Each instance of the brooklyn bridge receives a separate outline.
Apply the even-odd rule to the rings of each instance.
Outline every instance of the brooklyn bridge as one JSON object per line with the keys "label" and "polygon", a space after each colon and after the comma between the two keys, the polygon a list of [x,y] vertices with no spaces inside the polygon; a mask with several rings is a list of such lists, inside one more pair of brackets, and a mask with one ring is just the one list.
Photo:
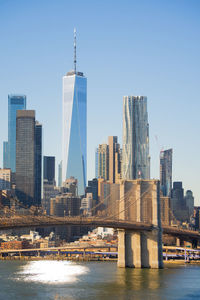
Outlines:
{"label": "brooklyn bridge", "polygon": [[163,268],[162,239],[162,235],[165,234],[173,236],[181,240],[190,241],[195,247],[200,239],[200,232],[182,228],[176,221],[171,212],[172,218],[171,225],[167,225],[161,220],[160,205],[160,192],[158,180],[128,180],[121,182],[120,189],[120,195],[119,199],[114,199],[114,202],[110,202],[100,215],[96,213],[97,207],[103,203],[98,203],[93,209],[93,216],[66,216],[60,217],[54,216],[50,216],[43,214],[35,214],[30,211],[23,215],[19,215],[13,207],[0,217],[0,230],[23,228],[54,227],[59,226],[78,226],[101,227],[108,227],[118,229],[118,267],[135,267],[140,268],[144,267],[157,268]]}

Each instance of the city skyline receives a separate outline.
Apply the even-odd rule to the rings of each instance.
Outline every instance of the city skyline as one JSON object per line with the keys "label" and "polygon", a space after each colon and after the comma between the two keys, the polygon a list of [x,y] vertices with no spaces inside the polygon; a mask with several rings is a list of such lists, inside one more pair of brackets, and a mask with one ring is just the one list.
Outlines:
{"label": "city skyline", "polygon": [[[12,15],[10,27],[6,27],[3,37],[4,46],[1,58],[3,73],[1,71],[3,86],[1,90],[1,110],[5,111],[1,121],[1,150],[0,154],[2,162],[3,143],[6,139],[7,132],[5,124],[7,124],[7,95],[11,93],[21,93],[27,96],[29,106],[37,111],[38,118],[44,126],[44,155],[56,155],[56,167],[61,158],[61,152],[58,146],[61,142],[61,122],[52,122],[53,117],[58,121],[61,117],[61,78],[66,69],[70,69],[72,64],[72,55],[71,38],[74,25],[76,25],[80,39],[78,52],[80,68],[85,71],[89,82],[88,93],[88,156],[91,157],[88,168],[88,179],[92,179],[94,175],[94,154],[96,145],[105,141],[109,135],[119,136],[119,141],[121,145],[122,127],[122,97],[127,94],[145,94],[148,98],[148,107],[150,131],[151,176],[159,179],[159,153],[161,149],[173,148],[174,152],[173,167],[173,181],[182,180],[185,190],[190,189],[194,192],[195,202],[199,204],[198,174],[199,162],[195,160],[199,148],[198,133],[199,121],[197,112],[199,107],[198,92],[199,64],[197,60],[199,48],[199,42],[195,39],[199,32],[197,19],[195,15],[199,4],[193,0],[190,7],[184,0],[181,9],[177,1],[170,1],[162,7],[153,5],[154,13],[147,21],[151,21],[147,30],[147,22],[139,28],[131,25],[136,24],[143,11],[148,4],[144,2],[140,6],[135,3],[126,2],[129,9],[134,8],[138,14],[134,21],[128,21],[119,29],[115,21],[106,33],[104,26],[108,25],[108,13],[105,17],[105,23],[102,29],[95,25],[93,30],[97,29],[91,47],[84,43],[84,39],[88,40],[91,34],[89,27],[92,20],[83,26],[83,19],[76,20],[77,24],[73,24],[68,28],[62,29],[57,37],[58,47],[52,45],[56,30],[52,31],[45,41],[49,48],[47,58],[44,44],[42,42],[36,56],[43,60],[42,67],[37,63],[33,51],[29,48],[37,39],[34,33],[34,8],[31,14],[28,10],[26,18],[30,16],[30,22],[27,29],[21,27],[24,21],[20,21],[16,29],[11,29],[12,23],[20,14],[19,8],[15,7],[17,11],[16,17],[9,11],[10,5],[5,3],[2,8],[4,16],[1,20],[2,24],[7,25],[6,17],[8,12]],[[11,52],[5,53],[9,44],[5,35],[9,31],[13,41],[15,30],[24,32],[21,36],[21,43],[16,45],[15,60],[11,59]],[[116,38],[116,30],[123,44],[129,40],[129,50],[126,46],[127,58],[121,50],[116,50],[119,45]],[[45,19],[48,25],[55,7],[61,14],[61,7],[55,4],[51,4]],[[27,39],[31,42],[27,52],[19,52]],[[18,69],[22,65],[21,71],[17,79],[15,74],[11,73],[11,68]],[[111,17],[119,16],[120,7],[118,3]],[[41,33],[37,33],[40,40],[46,31],[45,25]],[[60,28],[64,21],[55,23],[55,28]],[[107,46],[105,52],[100,44],[103,40]],[[31,26],[33,37],[26,36]],[[147,36],[153,29],[157,29],[152,34],[151,39]],[[104,112],[104,120],[101,124],[101,116]],[[42,3],[40,15],[45,8]],[[108,5],[108,12],[111,13],[111,6]],[[186,14],[187,10],[187,22],[184,26]],[[111,35],[114,42],[108,41]],[[188,100],[190,104],[190,110],[188,113]],[[161,30],[156,28],[161,23]],[[26,4],[22,12],[27,10]],[[137,73],[133,74],[133,66]],[[68,9],[73,10],[73,4]],[[153,51],[158,50],[154,56]],[[35,9],[40,4],[36,3]],[[128,9],[123,8],[128,14]],[[127,32],[124,28],[128,25]],[[65,7],[61,0],[61,6]],[[152,19],[156,15],[158,19]],[[101,5],[98,10],[102,11]],[[94,7],[90,9],[95,12]],[[114,110],[110,109],[112,104]],[[146,48],[143,47],[146,41]],[[97,56],[100,62],[96,61]],[[165,16],[162,21],[161,16]],[[119,76],[115,76],[118,72]]]}

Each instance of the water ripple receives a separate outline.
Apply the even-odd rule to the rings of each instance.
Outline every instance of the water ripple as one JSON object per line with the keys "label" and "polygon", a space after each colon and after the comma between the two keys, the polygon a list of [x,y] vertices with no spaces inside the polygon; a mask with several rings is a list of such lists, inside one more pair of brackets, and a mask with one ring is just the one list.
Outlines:
{"label": "water ripple", "polygon": [[67,261],[33,261],[21,267],[21,270],[15,274],[15,279],[20,281],[35,282],[54,284],[63,283],[73,283],[79,280],[79,276],[87,273],[90,271],[87,267],[80,265]]}

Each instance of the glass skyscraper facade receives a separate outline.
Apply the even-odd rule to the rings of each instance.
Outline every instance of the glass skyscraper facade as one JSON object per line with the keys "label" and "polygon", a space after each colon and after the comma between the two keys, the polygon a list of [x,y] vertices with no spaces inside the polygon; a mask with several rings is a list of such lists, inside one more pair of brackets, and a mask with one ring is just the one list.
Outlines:
{"label": "glass skyscraper facade", "polygon": [[16,127],[16,194],[19,200],[25,204],[29,206],[34,205],[35,187],[35,111],[31,110],[21,110],[17,112]]}
{"label": "glass skyscraper facade", "polygon": [[87,163],[87,80],[81,72],[72,71],[67,73],[67,75],[63,77],[63,113],[62,136],[62,181],[64,181],[72,176],[78,180],[78,191],[79,195],[85,194],[84,193],[86,185]]}
{"label": "glass skyscraper facade", "polygon": [[35,110],[17,110],[16,129],[16,194],[19,200],[28,206],[34,205],[36,206],[41,204],[41,184],[42,150],[42,125],[35,120]]}
{"label": "glass skyscraper facade", "polygon": [[53,156],[44,156],[43,159],[43,179],[48,181],[48,183],[53,184],[55,184],[55,157]]}
{"label": "glass skyscraper facade", "polygon": [[41,192],[42,166],[42,126],[37,120],[35,123],[35,164],[35,185],[34,200],[34,204],[38,206],[41,204]]}
{"label": "glass skyscraper facade", "polygon": [[163,194],[163,196],[171,196],[172,184],[172,149],[167,149],[169,150],[161,151],[160,154],[160,180],[161,190]]}
{"label": "glass skyscraper facade", "polygon": [[99,154],[99,150],[97,147],[95,150],[95,178],[98,178],[98,162]]}
{"label": "glass skyscraper facade", "polygon": [[58,186],[61,187],[62,185],[62,159],[58,165]]}
{"label": "glass skyscraper facade", "polygon": [[26,108],[26,96],[22,95],[8,95],[8,136],[7,155],[5,158],[7,162],[7,167],[11,168],[12,172],[16,172],[16,119],[17,111],[20,110],[25,110]]}
{"label": "glass skyscraper facade", "polygon": [[122,161],[122,178],[129,180],[141,178],[142,179],[150,179],[150,167],[149,144],[149,129],[147,107],[147,97],[141,96],[123,96],[123,138]]}

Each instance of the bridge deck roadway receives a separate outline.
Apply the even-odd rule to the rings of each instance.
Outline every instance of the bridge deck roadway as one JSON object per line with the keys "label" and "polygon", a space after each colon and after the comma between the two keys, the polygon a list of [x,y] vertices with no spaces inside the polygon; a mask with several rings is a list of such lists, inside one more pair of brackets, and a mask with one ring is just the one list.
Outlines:
{"label": "bridge deck roadway", "polygon": [[184,238],[189,240],[191,239],[195,239],[200,240],[200,233],[196,231],[189,230],[171,226],[163,226],[162,229],[164,234],[170,234],[168,235],[179,237],[184,239]]}
{"label": "bridge deck roadway", "polygon": [[[115,220],[107,218],[99,217],[59,217],[37,216],[32,216],[31,215],[27,216],[1,217],[0,218],[0,230],[10,229],[17,228],[25,228],[44,227],[67,226],[69,225],[74,226],[81,226],[104,227],[108,227],[112,228],[139,231],[150,231],[155,227],[151,224],[144,223],[124,220]],[[191,230],[183,229],[177,227],[167,226],[164,225],[162,228],[163,230],[163,234],[167,234],[178,237],[188,239],[196,239],[200,240],[200,233]]]}
{"label": "bridge deck roadway", "polygon": [[111,228],[122,229],[140,231],[151,231],[154,225],[138,222],[127,221],[121,220],[115,220],[106,218],[90,217],[64,217],[32,216],[28,216],[18,217],[16,216],[11,218],[0,218],[0,230],[6,229],[19,228],[43,227],[60,226],[65,226],[69,225],[74,226],[81,226],[104,227],[109,227]]}

